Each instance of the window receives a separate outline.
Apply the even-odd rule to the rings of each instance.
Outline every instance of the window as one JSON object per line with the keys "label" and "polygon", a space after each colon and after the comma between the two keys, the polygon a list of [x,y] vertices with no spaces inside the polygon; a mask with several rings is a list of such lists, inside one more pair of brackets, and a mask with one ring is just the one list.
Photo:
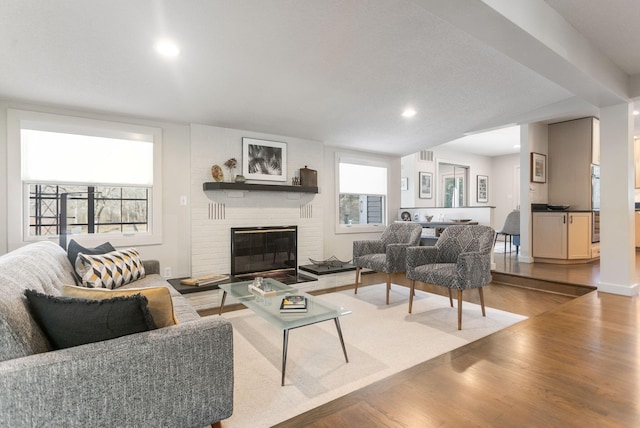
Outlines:
{"label": "window", "polygon": [[347,232],[349,227],[354,232],[363,232],[366,227],[376,227],[386,223],[387,166],[376,162],[343,158],[338,160],[338,207],[338,231]]}
{"label": "window", "polygon": [[54,185],[42,183],[30,183],[29,188],[29,237],[48,236],[58,236],[63,233],[76,235],[82,234],[129,233],[147,232],[149,224],[148,210],[149,200],[149,189],[142,187],[115,187],[93,186]]}
{"label": "window", "polygon": [[20,228],[14,227],[10,241],[15,245],[26,242],[70,235],[86,244],[101,243],[108,239],[113,245],[141,245],[161,242],[161,187],[159,178],[161,131],[156,128],[30,112],[9,109],[9,157],[14,167],[9,169],[9,181],[18,184],[9,196],[10,224],[21,224]]}
{"label": "window", "polygon": [[468,167],[453,164],[443,163],[438,163],[440,206],[445,207],[462,207],[467,206],[468,194]]}

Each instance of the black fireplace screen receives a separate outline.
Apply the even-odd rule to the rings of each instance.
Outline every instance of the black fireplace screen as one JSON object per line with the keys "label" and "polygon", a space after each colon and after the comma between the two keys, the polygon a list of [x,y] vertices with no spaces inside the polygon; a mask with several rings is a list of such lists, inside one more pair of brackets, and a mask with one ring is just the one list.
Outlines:
{"label": "black fireplace screen", "polygon": [[277,276],[289,274],[295,275],[297,271],[297,226],[278,226],[276,227],[253,227],[231,228],[231,275],[240,277],[267,276]]}

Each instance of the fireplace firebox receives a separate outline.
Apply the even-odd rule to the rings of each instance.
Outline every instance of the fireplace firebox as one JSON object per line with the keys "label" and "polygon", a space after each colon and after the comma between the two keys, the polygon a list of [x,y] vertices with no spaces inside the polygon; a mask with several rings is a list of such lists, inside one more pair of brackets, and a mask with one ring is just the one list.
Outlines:
{"label": "fireplace firebox", "polygon": [[292,284],[314,280],[313,278],[298,273],[297,246],[297,226],[276,226],[272,227],[241,227],[231,228],[231,275],[239,279],[248,280],[259,276],[270,277],[287,284]]}

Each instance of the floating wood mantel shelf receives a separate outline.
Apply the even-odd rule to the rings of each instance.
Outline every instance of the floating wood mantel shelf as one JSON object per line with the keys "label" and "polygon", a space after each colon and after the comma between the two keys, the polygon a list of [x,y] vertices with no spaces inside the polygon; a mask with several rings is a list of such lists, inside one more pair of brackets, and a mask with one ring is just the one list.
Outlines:
{"label": "floating wood mantel shelf", "polygon": [[226,182],[205,182],[203,185],[203,191],[227,190],[232,191],[271,191],[297,193],[311,193],[318,194],[318,187],[283,185],[261,184],[235,183]]}

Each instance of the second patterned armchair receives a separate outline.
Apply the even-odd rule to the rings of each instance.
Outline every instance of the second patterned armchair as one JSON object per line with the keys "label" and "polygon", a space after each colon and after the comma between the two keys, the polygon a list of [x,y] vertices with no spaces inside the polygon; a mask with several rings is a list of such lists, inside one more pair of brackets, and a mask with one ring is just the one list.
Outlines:
{"label": "second patterned armchair", "polygon": [[409,313],[411,313],[415,286],[415,281],[437,285],[447,288],[451,305],[453,308],[452,290],[457,290],[458,310],[458,331],[462,328],[462,291],[473,288],[478,288],[481,303],[482,315],[485,316],[484,298],[482,287],[491,282],[491,256],[495,232],[493,228],[488,226],[466,225],[448,226],[439,238],[435,246],[410,248],[407,252],[406,259],[407,264],[406,269],[407,278],[411,280],[411,288],[409,306]]}
{"label": "second patterned armchair", "polygon": [[404,272],[406,268],[405,254],[408,247],[419,245],[422,231],[422,226],[416,223],[402,222],[390,224],[384,232],[379,240],[362,240],[353,242],[353,262],[356,267],[355,294],[356,294],[360,277],[360,272],[361,268],[365,268],[380,272],[386,273],[386,304],[389,304],[389,298],[391,279],[391,274],[397,272]]}

